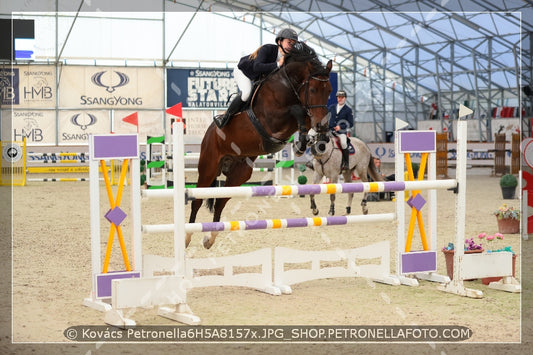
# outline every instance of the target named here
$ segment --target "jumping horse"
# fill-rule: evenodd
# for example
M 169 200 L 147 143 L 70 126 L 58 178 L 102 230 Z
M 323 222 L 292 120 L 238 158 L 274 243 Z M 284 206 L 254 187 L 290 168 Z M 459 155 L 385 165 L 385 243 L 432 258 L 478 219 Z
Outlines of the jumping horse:
M 332 67 L 331 59 L 325 67 L 318 58 L 314 50 L 302 42 L 297 42 L 286 56 L 284 65 L 267 76 L 255 90 L 247 109 L 238 113 L 222 128 L 218 128 L 213 122 L 208 128 L 202 140 L 198 166 L 198 180 L 197 187 L 215 187 L 217 176 L 226 175 L 225 186 L 240 186 L 251 178 L 254 160 L 259 156 L 279 151 L 284 147 L 295 132 L 299 131 L 299 140 L 294 143 L 295 154 L 302 155 L 305 151 L 308 141 L 307 132 L 311 128 L 324 138 L 327 133 L 329 116 L 327 102 L 332 89 L 328 78 Z M 213 222 L 220 222 L 221 214 L 229 198 L 211 198 L 206 201 L 208 207 L 213 214 Z M 199 209 L 202 205 L 203 199 L 196 199 L 192 201 L 189 223 L 194 223 Z M 218 232 L 211 232 L 210 236 L 205 236 L 203 240 L 204 247 L 209 249 L 215 241 Z M 191 242 L 191 234 L 186 234 L 186 247 Z
M 311 147 L 310 151 L 313 156 L 313 184 L 319 184 L 324 176 L 328 178 L 333 184 L 338 182 L 338 178 L 342 174 L 345 182 L 351 182 L 353 173 L 356 172 L 363 182 L 368 182 L 368 175 L 375 181 L 384 181 L 381 175 L 377 170 L 370 150 L 366 143 L 355 137 L 349 137 L 349 141 L 353 147 L 354 152 L 350 153 L 349 160 L 348 169 L 341 171 L 342 151 L 334 137 L 329 137 L 330 139 L 323 140 L 317 139 L 318 135 L 311 135 L 309 146 Z M 330 194 L 330 208 L 328 214 L 331 216 L 335 214 L 335 194 Z M 310 195 L 310 207 L 314 215 L 318 215 L 319 211 L 315 202 L 314 195 Z M 367 193 L 365 192 L 361 203 L 363 215 L 368 213 L 367 202 Z M 348 199 L 346 207 L 346 214 L 350 215 L 353 197 L 353 193 L 348 193 Z

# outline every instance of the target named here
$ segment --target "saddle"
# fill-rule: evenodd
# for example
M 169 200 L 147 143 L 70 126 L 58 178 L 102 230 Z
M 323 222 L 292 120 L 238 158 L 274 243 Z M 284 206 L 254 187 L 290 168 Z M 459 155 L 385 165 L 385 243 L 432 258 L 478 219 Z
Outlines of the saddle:
M 231 115 L 222 114 L 212 117 L 218 127 L 221 128 L 228 124 L 232 117 L 239 112 L 243 112 L 250 108 L 252 99 L 255 95 L 261 84 L 264 80 L 260 80 L 253 83 L 252 92 L 246 102 L 243 102 L 235 113 Z M 229 103 L 233 96 L 239 93 L 234 93 L 229 97 L 228 101 Z M 230 109 L 228 106 L 228 110 Z
M 349 154 L 351 155 L 355 154 L 355 149 L 351 142 L 350 137 L 347 137 L 347 142 Z M 341 146 L 339 137 L 334 135 L 333 138 L 333 143 L 336 148 L 342 151 L 342 147 Z

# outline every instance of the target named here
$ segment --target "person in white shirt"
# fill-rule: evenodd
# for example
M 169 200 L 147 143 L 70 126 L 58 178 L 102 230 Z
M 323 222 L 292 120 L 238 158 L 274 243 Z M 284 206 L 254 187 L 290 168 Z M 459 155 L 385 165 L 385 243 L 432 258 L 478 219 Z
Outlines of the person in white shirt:
M 337 105 L 331 105 L 328 109 L 331 114 L 329 122 L 329 128 L 335 136 L 339 137 L 342 150 L 342 161 L 341 170 L 345 170 L 349 169 L 349 153 L 347 135 L 353 126 L 354 125 L 354 121 L 352 109 L 346 104 L 346 92 L 342 90 L 339 90 L 336 95 L 337 99 Z

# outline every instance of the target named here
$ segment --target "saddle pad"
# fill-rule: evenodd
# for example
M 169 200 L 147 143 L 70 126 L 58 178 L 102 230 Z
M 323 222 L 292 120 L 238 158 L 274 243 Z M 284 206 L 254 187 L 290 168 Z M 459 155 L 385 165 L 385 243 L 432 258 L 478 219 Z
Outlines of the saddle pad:
M 351 155 L 355 154 L 355 149 L 350 140 L 348 136 L 348 146 L 349 154 Z M 338 137 L 334 137 L 334 143 L 337 149 L 342 150 L 342 148 L 340 144 L 340 141 Z

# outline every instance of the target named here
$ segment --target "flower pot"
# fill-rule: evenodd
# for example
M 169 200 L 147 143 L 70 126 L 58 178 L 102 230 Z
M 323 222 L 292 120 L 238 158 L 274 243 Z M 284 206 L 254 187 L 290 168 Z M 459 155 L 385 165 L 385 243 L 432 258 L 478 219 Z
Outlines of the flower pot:
M 482 278 L 482 282 L 484 285 L 488 285 L 492 282 L 496 282 L 502 279 L 502 277 L 484 277 L 486 278 Z M 517 254 L 513 254 L 512 261 L 512 275 L 514 278 L 515 274 L 515 266 Z
M 512 218 L 505 218 L 501 219 L 497 218 L 499 233 L 504 234 L 516 234 L 520 232 L 520 220 Z
M 501 188 L 503 199 L 514 199 L 515 197 L 515 193 L 516 187 L 513 187 L 501 186 Z
M 453 277 L 454 267 L 453 262 L 454 254 L 454 250 L 443 250 L 445 257 L 446 264 L 447 274 L 451 281 L 452 279 L 453 281 Z M 466 254 L 479 253 L 483 253 L 483 249 L 478 249 L 480 250 L 469 250 L 463 252 Z M 463 280 L 466 281 L 471 281 L 475 279 L 470 279 L 468 280 Z

